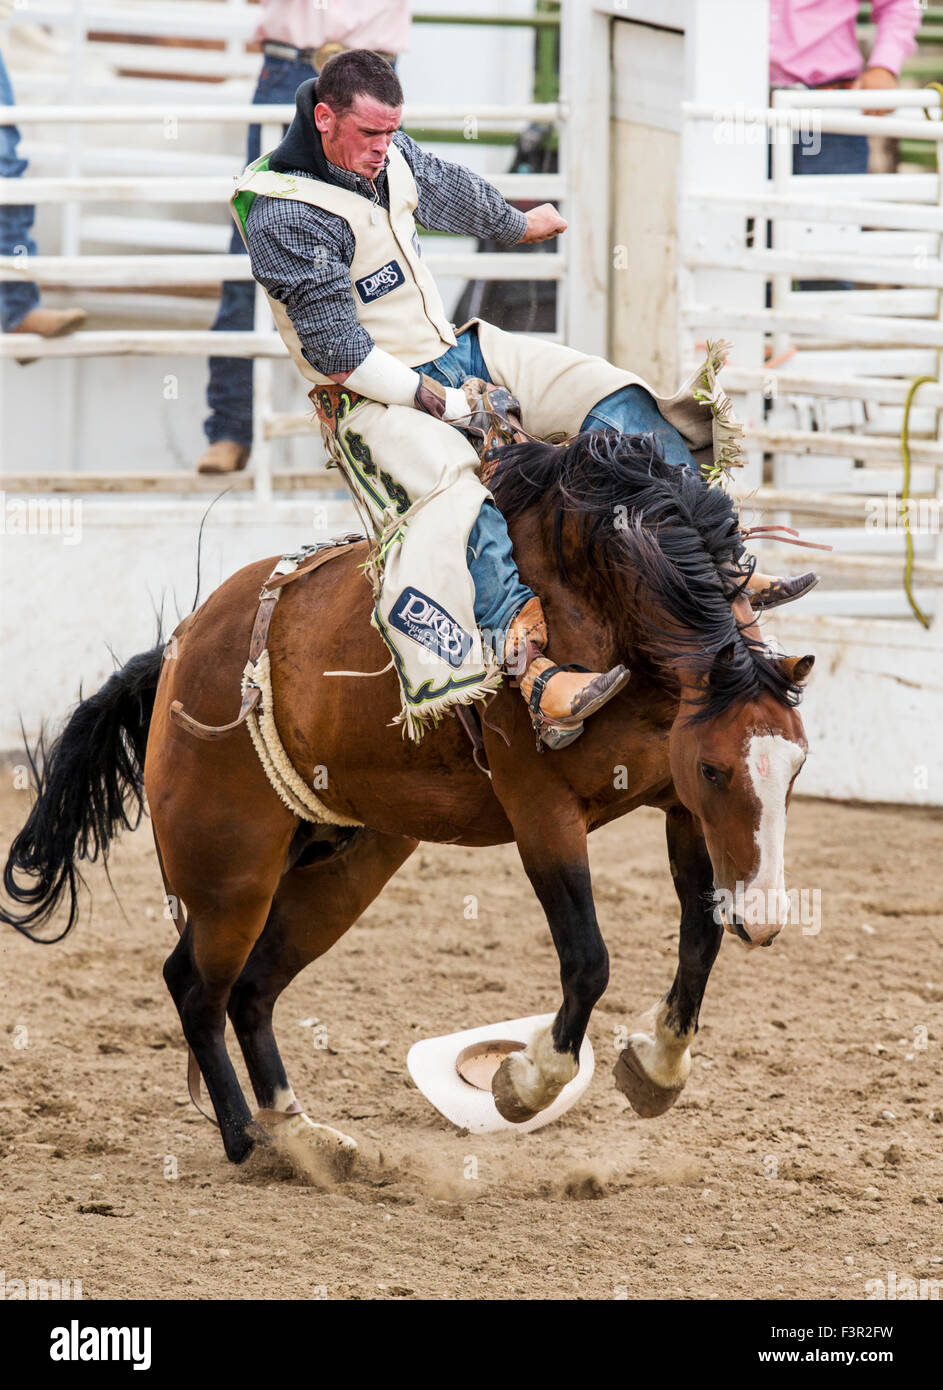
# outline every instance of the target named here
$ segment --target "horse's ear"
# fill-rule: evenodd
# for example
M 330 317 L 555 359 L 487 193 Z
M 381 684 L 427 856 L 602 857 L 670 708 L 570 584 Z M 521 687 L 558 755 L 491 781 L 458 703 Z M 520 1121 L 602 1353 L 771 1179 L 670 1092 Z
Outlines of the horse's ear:
M 784 657 L 781 664 L 787 676 L 795 683 L 801 683 L 806 680 L 814 665 L 815 659 L 814 655 L 810 654 L 799 657 Z

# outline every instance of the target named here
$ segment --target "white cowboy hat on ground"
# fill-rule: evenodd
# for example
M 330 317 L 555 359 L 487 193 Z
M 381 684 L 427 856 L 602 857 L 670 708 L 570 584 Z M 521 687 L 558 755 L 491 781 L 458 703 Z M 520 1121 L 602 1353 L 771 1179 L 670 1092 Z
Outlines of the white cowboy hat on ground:
M 579 1057 L 579 1071 L 551 1105 L 531 1119 L 518 1125 L 504 1119 L 496 1108 L 490 1087 L 491 1078 L 504 1056 L 518 1047 L 526 1047 L 536 1034 L 551 1023 L 555 1015 L 551 1013 L 487 1025 L 414 1043 L 407 1057 L 407 1068 L 418 1089 L 445 1118 L 458 1127 L 476 1134 L 501 1131 L 531 1132 L 552 1122 L 568 1110 L 590 1085 L 594 1071 L 594 1053 L 588 1037 L 584 1038 Z

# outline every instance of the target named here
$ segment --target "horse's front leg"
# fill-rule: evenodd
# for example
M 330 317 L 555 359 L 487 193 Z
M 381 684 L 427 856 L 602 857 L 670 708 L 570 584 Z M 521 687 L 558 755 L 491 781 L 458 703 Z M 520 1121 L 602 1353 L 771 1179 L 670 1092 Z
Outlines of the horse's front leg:
M 633 1033 L 614 1068 L 616 1083 L 638 1114 L 646 1118 L 662 1114 L 675 1103 L 687 1080 L 692 1066 L 690 1046 L 696 1032 L 699 1010 L 706 984 L 724 933 L 715 910 L 712 865 L 698 821 L 685 809 L 677 805 L 667 812 L 667 837 L 671 872 L 682 909 L 679 946 L 679 962 L 672 988 L 654 1008 L 653 1033 Z
M 591 1012 L 608 984 L 608 954 L 596 920 L 587 855 L 585 826 L 577 813 L 563 817 L 557 807 L 552 814 L 535 815 L 532 807 L 525 826 L 515 827 L 522 862 L 546 915 L 559 960 L 563 1002 L 551 1026 L 541 1031 L 524 1051 L 509 1055 L 495 1074 L 492 1087 L 497 1109 L 503 1117 L 518 1124 L 548 1107 L 578 1072 L 580 1050 Z

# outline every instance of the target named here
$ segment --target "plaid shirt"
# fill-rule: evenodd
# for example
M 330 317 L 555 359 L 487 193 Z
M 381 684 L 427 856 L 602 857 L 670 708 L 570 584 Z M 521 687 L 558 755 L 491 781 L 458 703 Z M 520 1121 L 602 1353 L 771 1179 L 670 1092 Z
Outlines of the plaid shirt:
M 254 200 L 245 224 L 253 276 L 273 297 L 283 303 L 300 340 L 304 356 L 324 376 L 352 371 L 363 361 L 375 343 L 357 319 L 349 272 L 355 249 L 354 234 L 345 219 L 320 208 L 294 200 L 259 196 Z M 423 227 L 496 240 L 510 245 L 519 242 L 526 229 L 526 214 L 510 206 L 491 184 L 464 167 L 427 154 L 405 133 L 397 130 L 392 139 L 412 171 L 418 190 L 417 220 Z M 385 167 L 373 183 L 354 173 L 331 165 L 333 176 L 345 187 L 389 209 L 389 190 Z M 311 177 L 302 170 L 291 170 L 294 175 Z

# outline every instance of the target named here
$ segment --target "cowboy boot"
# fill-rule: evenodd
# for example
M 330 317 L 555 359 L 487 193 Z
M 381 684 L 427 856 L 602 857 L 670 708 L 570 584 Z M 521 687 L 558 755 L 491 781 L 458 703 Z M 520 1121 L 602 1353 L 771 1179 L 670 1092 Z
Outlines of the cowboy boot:
M 820 577 L 816 572 L 812 571 L 792 578 L 775 578 L 754 572 L 746 593 L 753 611 L 761 611 L 793 601 L 807 593 L 819 583 Z
M 28 313 L 16 328 L 10 331 L 17 334 L 29 334 L 34 333 L 44 338 L 53 338 L 65 335 L 77 329 L 87 318 L 87 311 L 77 308 L 60 310 L 41 307 L 37 307 Z
M 77 308 L 62 310 L 36 307 L 25 316 L 18 326 L 9 331 L 14 334 L 35 334 L 44 338 L 55 338 L 74 332 L 87 318 L 87 311 Z M 18 357 L 14 360 L 20 365 L 28 365 L 40 359 L 37 358 L 22 358 Z
M 234 441 L 223 439 L 209 445 L 197 463 L 197 472 L 203 474 L 223 474 L 242 471 L 246 466 L 250 457 L 250 449 Z
M 506 636 L 504 664 L 509 673 L 517 677 L 522 695 L 527 702 L 533 726 L 542 742 L 554 750 L 566 747 L 582 734 L 585 719 L 607 703 L 629 680 L 629 670 L 621 664 L 604 673 L 594 673 L 574 664 L 556 665 L 545 653 L 548 636 L 545 617 L 538 597 L 529 601 L 511 622 Z

